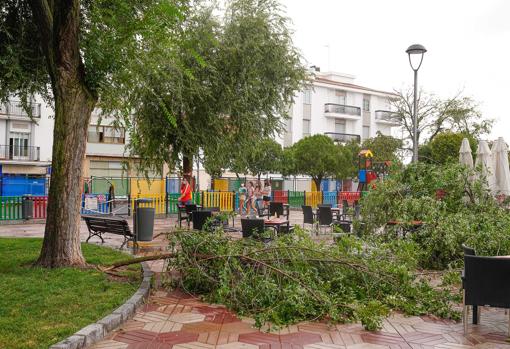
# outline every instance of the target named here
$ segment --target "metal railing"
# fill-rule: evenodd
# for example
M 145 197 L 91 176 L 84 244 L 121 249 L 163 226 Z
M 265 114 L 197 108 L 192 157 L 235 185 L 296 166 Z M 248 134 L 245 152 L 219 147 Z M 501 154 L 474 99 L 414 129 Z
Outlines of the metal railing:
M 330 103 L 326 103 L 324 106 L 324 112 L 327 113 L 335 113 L 352 115 L 356 116 L 360 116 L 361 114 L 361 109 L 360 107 Z
M 29 117 L 29 115 L 23 108 L 21 102 L 17 101 L 11 101 L 11 102 L 0 104 L 0 115 L 14 116 L 21 117 Z M 32 115 L 30 115 L 34 118 L 41 118 L 41 103 L 31 103 L 30 106 Z
M 8 160 L 31 161 L 40 161 L 40 147 L 30 146 L 20 146 L 4 145 L 0 145 L 0 160 Z
M 396 113 L 390 111 L 380 110 L 376 110 L 375 113 L 375 118 L 376 120 L 385 121 L 393 123 L 398 123 L 398 121 L 399 121 L 397 116 Z
M 344 143 L 348 143 L 352 141 L 355 141 L 359 143 L 361 139 L 360 135 L 354 134 L 340 133 L 330 132 L 326 132 L 325 135 L 329 136 L 333 141 L 338 142 Z

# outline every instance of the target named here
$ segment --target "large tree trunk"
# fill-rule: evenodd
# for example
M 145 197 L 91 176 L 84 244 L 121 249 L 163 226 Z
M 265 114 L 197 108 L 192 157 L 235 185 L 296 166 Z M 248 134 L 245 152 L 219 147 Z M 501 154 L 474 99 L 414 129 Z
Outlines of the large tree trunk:
M 321 190 L 321 185 L 322 177 L 314 177 L 313 180 L 316 186 L 316 190 L 319 191 Z
M 184 155 L 183 158 L 183 173 L 184 177 L 190 182 L 193 175 L 192 173 L 193 169 L 192 164 L 193 158 L 192 156 Z
M 94 108 L 96 101 L 81 84 L 71 81 L 60 85 L 55 90 L 55 120 L 52 165 L 52 178 L 49 191 L 47 215 L 43 245 L 37 264 L 43 266 L 52 268 L 63 266 L 80 266 L 85 264 L 80 245 L 80 218 L 82 166 L 86 148 L 86 135 L 91 113 Z
M 46 58 L 48 71 L 51 79 L 55 109 L 55 118 L 52 161 L 52 175 L 48 199 L 47 216 L 43 246 L 37 264 L 45 267 L 78 266 L 86 264 L 81 252 L 79 228 L 80 220 L 81 183 L 82 167 L 86 145 L 86 133 L 91 113 L 98 98 L 87 86 L 84 66 L 81 58 L 79 40 L 80 16 L 80 0 L 59 1 L 30 0 L 30 5 L 41 35 L 41 44 Z

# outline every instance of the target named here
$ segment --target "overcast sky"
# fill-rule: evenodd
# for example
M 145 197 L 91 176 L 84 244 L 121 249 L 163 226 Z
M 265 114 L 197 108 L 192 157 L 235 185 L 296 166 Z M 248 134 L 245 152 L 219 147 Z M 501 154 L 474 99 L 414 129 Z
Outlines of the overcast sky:
M 320 65 L 322 71 L 331 70 L 356 75 L 356 83 L 369 87 L 391 91 L 395 88 L 411 86 L 413 77 L 405 49 L 414 42 L 424 45 L 428 51 L 419 72 L 419 86 L 442 97 L 454 96 L 459 90 L 478 101 L 483 115 L 497 120 L 489 139 L 501 136 L 510 142 L 510 1 L 500 0 L 349 0 L 280 0 L 293 22 L 295 43 L 310 64 Z

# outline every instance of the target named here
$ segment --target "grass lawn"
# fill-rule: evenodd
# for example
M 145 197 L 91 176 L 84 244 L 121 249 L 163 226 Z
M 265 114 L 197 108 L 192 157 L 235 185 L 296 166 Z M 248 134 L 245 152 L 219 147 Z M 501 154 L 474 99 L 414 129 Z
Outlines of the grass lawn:
M 19 349 L 46 348 L 72 334 L 83 327 L 100 319 L 119 306 L 135 292 L 139 285 L 139 265 L 133 265 L 125 273 L 126 277 L 113 281 L 104 274 L 93 269 L 83 270 L 64 268 L 51 270 L 29 266 L 38 256 L 43 239 L 23 238 L 0 238 L 0 349 Z M 82 244 L 83 253 L 89 264 L 105 264 L 128 258 L 123 253 L 94 245 Z

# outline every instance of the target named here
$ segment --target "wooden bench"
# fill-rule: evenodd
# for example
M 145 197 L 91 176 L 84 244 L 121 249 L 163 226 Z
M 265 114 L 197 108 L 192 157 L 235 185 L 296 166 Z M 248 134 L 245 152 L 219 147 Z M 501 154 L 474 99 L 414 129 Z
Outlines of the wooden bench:
M 131 241 L 133 241 L 136 245 L 135 235 L 131 231 L 129 227 L 128 223 L 125 219 L 111 216 L 81 215 L 86 224 L 89 231 L 89 235 L 86 241 L 87 243 L 91 237 L 98 236 L 104 244 L 104 240 L 102 235 L 108 233 L 112 234 L 121 235 L 125 238 L 120 248 L 122 249 L 124 245 Z

